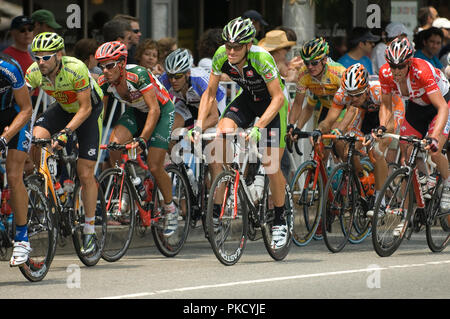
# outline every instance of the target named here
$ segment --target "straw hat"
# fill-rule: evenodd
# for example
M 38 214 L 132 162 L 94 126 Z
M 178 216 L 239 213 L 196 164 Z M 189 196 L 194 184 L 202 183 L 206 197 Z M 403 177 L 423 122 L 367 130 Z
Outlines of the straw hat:
M 288 41 L 285 31 L 279 30 L 273 30 L 266 33 L 265 37 L 258 42 L 258 46 L 259 46 L 270 52 L 273 51 L 284 48 L 293 46 L 297 43 L 294 41 Z

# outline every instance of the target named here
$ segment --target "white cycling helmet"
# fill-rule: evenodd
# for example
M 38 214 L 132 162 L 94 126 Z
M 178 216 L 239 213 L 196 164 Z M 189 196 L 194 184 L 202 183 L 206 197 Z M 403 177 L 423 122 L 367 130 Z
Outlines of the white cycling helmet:
M 167 73 L 171 74 L 184 73 L 188 72 L 191 68 L 193 64 L 193 57 L 187 49 L 179 48 L 169 54 L 165 60 L 165 69 Z

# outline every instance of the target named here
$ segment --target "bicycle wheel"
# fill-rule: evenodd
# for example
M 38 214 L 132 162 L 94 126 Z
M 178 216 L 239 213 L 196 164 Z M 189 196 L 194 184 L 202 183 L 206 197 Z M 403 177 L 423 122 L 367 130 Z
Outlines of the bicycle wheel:
M 56 250 L 57 234 L 58 236 L 56 217 L 56 207 L 53 201 L 45 195 L 44 188 L 44 182 L 39 175 L 29 175 L 24 181 L 28 196 L 28 215 L 27 220 L 29 241 L 32 248 L 28 261 L 19 267 L 21 272 L 29 281 L 34 282 L 41 281 L 46 275 L 49 269 L 55 254 Z
M 306 246 L 314 237 L 320 223 L 320 206 L 323 199 L 323 193 L 324 183 L 321 174 L 318 174 L 317 182 L 314 180 L 316 165 L 313 161 L 308 161 L 301 165 L 296 172 L 291 182 L 290 187 L 292 193 L 294 222 L 293 227 L 293 235 L 292 239 L 297 246 Z
M 167 257 L 174 257 L 181 251 L 186 241 L 190 231 L 191 215 L 191 200 L 190 193 L 188 188 L 189 182 L 181 172 L 177 165 L 171 164 L 166 167 L 166 170 L 171 180 L 173 201 L 179 212 L 178 221 L 178 226 L 176 230 L 171 236 L 167 237 L 164 236 L 164 231 L 168 222 L 162 209 L 164 202 L 163 196 L 159 190 L 159 185 L 156 185 L 154 193 L 155 195 L 153 211 L 157 219 L 157 222 L 153 223 L 151 229 L 155 244 L 160 252 Z
M 135 187 L 124 177 L 124 173 L 121 169 L 115 168 L 111 168 L 104 171 L 99 177 L 99 187 L 103 190 L 106 205 L 107 223 L 107 229 L 104 247 L 102 253 L 102 258 L 110 263 L 118 260 L 124 256 L 128 249 L 131 243 L 136 220 L 136 210 L 132 194 L 132 187 Z
M 444 250 L 448 244 L 450 237 L 450 212 L 443 213 L 440 208 L 440 198 L 442 197 L 443 185 L 442 178 L 439 178 L 434 192 L 431 199 L 428 203 L 427 210 L 427 214 L 426 233 L 427 243 L 432 252 L 440 252 Z
M 213 251 L 218 260 L 223 264 L 227 266 L 234 265 L 240 259 L 245 248 L 247 238 L 248 226 L 248 212 L 246 204 L 244 191 L 240 182 L 236 180 L 236 175 L 234 171 L 227 170 L 220 173 L 212 183 L 208 200 L 208 206 L 206 218 L 206 223 L 209 240 Z M 221 212 L 219 216 L 214 216 L 214 205 L 215 199 L 221 202 Z
M 73 229 L 72 239 L 76 253 L 84 265 L 89 266 L 93 266 L 97 264 L 101 257 L 103 249 L 105 244 L 107 227 L 107 221 L 105 197 L 102 187 L 97 187 L 98 191 L 95 212 L 95 222 L 96 244 L 96 250 L 89 255 L 85 255 L 81 253 L 83 231 L 85 222 L 85 210 L 82 199 L 82 194 L 83 190 L 79 181 L 77 179 L 73 194 L 73 209 L 70 210 L 70 218 Z
M 345 246 L 350 235 L 353 224 L 356 209 L 357 195 L 357 187 L 352 174 L 346 163 L 341 163 L 334 168 L 331 173 L 327 182 L 324 193 L 328 197 L 322 203 L 321 208 L 323 237 L 327 247 L 331 252 L 336 253 L 342 250 Z
M 382 257 L 386 257 L 392 255 L 400 245 L 402 241 L 412 214 L 413 208 L 414 195 L 412 185 L 406 190 L 406 185 L 408 178 L 408 168 L 398 168 L 388 178 L 383 186 L 375 203 L 374 213 L 372 225 L 372 240 L 374 248 L 377 254 Z M 406 199 L 408 202 L 407 212 L 405 215 L 405 207 Z
M 272 241 L 272 231 L 274 216 L 275 211 L 274 210 L 273 202 L 269 193 L 269 188 L 267 184 L 267 192 L 265 208 L 265 212 L 266 216 L 265 221 L 261 227 L 263 240 L 267 251 L 272 258 L 277 261 L 281 261 L 288 255 L 290 248 L 292 240 L 293 228 L 294 223 L 293 208 L 293 204 L 292 197 L 289 186 L 286 184 L 285 191 L 285 218 L 288 226 L 286 243 L 283 247 L 276 249 L 271 245 Z M 265 178 L 268 179 L 267 175 Z

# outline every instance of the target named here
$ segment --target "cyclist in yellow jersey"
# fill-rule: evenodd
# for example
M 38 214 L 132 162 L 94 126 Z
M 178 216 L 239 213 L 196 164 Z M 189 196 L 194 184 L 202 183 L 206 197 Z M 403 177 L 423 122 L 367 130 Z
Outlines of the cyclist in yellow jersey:
M 308 122 L 316 106 L 319 106 L 314 127 L 317 127 L 317 123 L 321 121 L 326 117 L 328 110 L 331 106 L 334 95 L 339 88 L 342 75 L 345 71 L 344 67 L 328 58 L 328 43 L 322 38 L 316 38 L 305 43 L 302 48 L 301 55 L 305 65 L 300 69 L 296 90 L 296 94 L 289 117 L 289 121 L 288 132 L 292 133 L 295 123 L 300 130 Z M 305 97 L 307 98 L 307 104 L 302 111 L 302 108 Z
M 95 251 L 96 247 L 95 226 L 95 211 L 97 196 L 97 187 L 94 175 L 94 168 L 97 159 L 102 130 L 103 110 L 103 94 L 98 85 L 90 76 L 87 66 L 81 61 L 73 57 L 63 56 L 64 40 L 57 33 L 44 32 L 37 35 L 33 40 L 31 48 L 35 54 L 36 62 L 31 65 L 27 71 L 26 78 L 27 85 L 33 89 L 40 88 L 56 99 L 56 103 L 50 106 L 36 121 L 33 134 L 37 138 L 49 138 L 54 135 L 57 141 L 51 146 L 59 148 L 65 144 L 72 132 L 76 131 L 79 145 L 79 158 L 77 162 L 77 171 L 82 187 L 81 195 L 86 213 L 85 224 L 83 231 L 83 246 L 80 250 L 82 254 L 88 255 Z M 31 152 L 36 163 L 39 158 L 37 152 Z

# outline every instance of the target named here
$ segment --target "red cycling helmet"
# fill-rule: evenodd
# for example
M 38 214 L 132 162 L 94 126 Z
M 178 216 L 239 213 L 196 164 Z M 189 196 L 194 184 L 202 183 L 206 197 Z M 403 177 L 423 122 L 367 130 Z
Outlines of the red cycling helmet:
M 115 60 L 124 59 L 126 60 L 128 53 L 126 46 L 126 45 L 118 41 L 113 41 L 111 42 L 107 42 L 101 45 L 97 50 L 95 54 L 95 59 L 99 61 L 106 60 Z
M 402 64 L 413 56 L 414 50 L 413 46 L 407 37 L 403 36 L 399 36 L 390 43 L 386 49 L 385 53 L 385 57 L 388 63 L 395 64 Z

